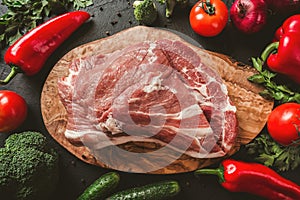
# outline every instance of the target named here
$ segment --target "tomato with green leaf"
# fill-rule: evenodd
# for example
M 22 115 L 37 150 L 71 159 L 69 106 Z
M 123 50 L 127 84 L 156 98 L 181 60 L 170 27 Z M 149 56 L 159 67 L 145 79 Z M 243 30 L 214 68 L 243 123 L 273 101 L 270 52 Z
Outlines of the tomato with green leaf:
M 271 113 L 268 118 L 267 124 L 267 128 L 270 135 L 274 140 L 280 144 L 285 146 L 292 145 L 299 145 L 300 143 L 300 104 L 296 103 L 285 103 L 276 107 Z
M 27 113 L 27 106 L 26 102 L 23 97 L 16 93 L 12 91 L 8 90 L 0 90 L 0 132 L 7 132 L 12 131 L 19 127 L 24 121 L 26 119 Z
M 196 33 L 202 36 L 208 37 L 212 37 L 217 35 L 221 33 L 227 24 L 229 15 L 228 14 L 228 9 L 226 5 L 223 1 L 219 0 L 201 0 L 194 5 L 190 12 L 189 20 L 192 28 Z

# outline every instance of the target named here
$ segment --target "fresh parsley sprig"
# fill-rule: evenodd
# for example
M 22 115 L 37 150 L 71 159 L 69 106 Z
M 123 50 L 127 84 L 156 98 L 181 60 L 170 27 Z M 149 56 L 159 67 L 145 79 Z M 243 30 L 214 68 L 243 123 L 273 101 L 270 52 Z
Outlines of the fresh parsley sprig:
M 300 93 L 294 91 L 289 88 L 285 85 L 278 85 L 274 80 L 273 82 L 274 77 L 278 74 L 274 73 L 273 73 L 268 70 L 263 68 L 264 63 L 266 58 L 252 58 L 252 62 L 253 66 L 258 72 L 258 74 L 255 74 L 249 77 L 248 78 L 249 81 L 263 85 L 266 89 L 259 93 L 262 96 L 269 99 L 274 99 L 280 102 L 281 103 L 291 102 L 295 102 L 300 103 Z
M 84 8 L 93 4 L 93 0 L 3 0 L 1 4 L 7 7 L 6 13 L 0 17 L 0 37 L 1 49 L 11 44 L 19 38 L 25 33 L 35 27 L 39 24 L 44 21 L 45 18 L 50 16 L 52 12 L 55 12 L 58 8 L 66 10 L 70 6 L 76 9 Z
M 266 132 L 262 132 L 259 137 L 255 138 L 252 142 L 246 145 L 247 153 L 254 156 L 256 161 L 260 162 L 269 167 L 271 167 L 275 169 L 275 170 L 282 171 L 292 170 L 299 166 L 300 164 L 300 146 L 282 146 L 274 141 Z

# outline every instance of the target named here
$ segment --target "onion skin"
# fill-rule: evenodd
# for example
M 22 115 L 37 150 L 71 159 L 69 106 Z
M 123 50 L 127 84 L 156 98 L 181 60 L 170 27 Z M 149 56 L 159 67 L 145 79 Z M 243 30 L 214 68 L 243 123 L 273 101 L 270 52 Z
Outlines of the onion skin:
M 267 5 L 264 0 L 235 0 L 233 4 L 230 9 L 230 18 L 235 27 L 240 31 L 246 34 L 252 34 L 257 32 L 261 30 L 265 25 L 267 21 L 268 12 L 268 8 Z
M 296 11 L 300 9 L 300 0 L 265 0 L 266 3 L 269 9 L 276 13 L 283 14 L 288 13 L 294 11 Z

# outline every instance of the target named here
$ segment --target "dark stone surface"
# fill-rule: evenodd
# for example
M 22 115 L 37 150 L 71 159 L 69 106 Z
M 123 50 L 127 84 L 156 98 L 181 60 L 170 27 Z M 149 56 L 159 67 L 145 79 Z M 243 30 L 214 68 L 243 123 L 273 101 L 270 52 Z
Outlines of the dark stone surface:
M 28 130 L 33 130 L 43 132 L 53 144 L 58 151 L 61 157 L 60 162 L 60 181 L 57 186 L 57 190 L 51 199 L 64 199 L 62 200 L 74 199 L 90 184 L 97 178 L 104 173 L 111 170 L 89 165 L 79 160 L 57 144 L 49 135 L 43 123 L 40 107 L 40 96 L 45 79 L 53 66 L 63 55 L 76 46 L 113 34 L 127 28 L 138 25 L 133 16 L 132 4 L 133 0 L 128 1 L 122 0 L 94 0 L 94 5 L 85 9 L 93 15 L 92 20 L 84 25 L 77 31 L 52 55 L 43 68 L 37 75 L 30 77 L 20 74 L 9 84 L 5 86 L 1 86 L 0 89 L 7 89 L 15 91 L 25 98 L 29 107 L 29 113 L 26 121 L 16 132 Z M 230 55 L 237 60 L 250 64 L 249 59 L 252 56 L 258 56 L 264 47 L 271 41 L 273 33 L 276 28 L 282 21 L 283 17 L 272 17 L 272 23 L 269 23 L 260 33 L 252 35 L 244 35 L 235 30 L 229 20 L 228 25 L 220 35 L 212 38 L 204 38 L 194 33 L 190 27 L 188 18 L 191 7 L 196 1 L 190 1 L 190 6 L 183 9 L 176 8 L 172 19 L 165 19 L 163 7 L 159 6 L 160 15 L 158 19 L 153 26 L 175 30 L 188 36 L 194 41 L 198 42 L 203 48 Z M 118 189 L 122 189 L 168 179 L 178 180 L 182 187 L 182 191 L 175 199 L 196 199 L 217 200 L 259 199 L 253 196 L 239 193 L 232 193 L 227 191 L 220 186 L 216 177 L 207 176 L 203 176 L 196 178 L 192 173 L 188 173 L 173 175 L 160 175 L 132 174 L 120 172 L 121 177 L 121 181 Z M 286 177 L 300 184 L 300 168 L 293 171 L 281 173 Z M 5 50 L 1 51 L 0 73 L 1 79 L 8 74 L 9 68 L 3 63 L 3 57 Z M 245 159 L 246 154 L 242 150 L 233 157 L 239 159 Z M 8 134 L 0 134 L 1 144 Z M 5 12 L 5 9 L 1 4 L 0 9 L 1 14 Z M 230 7 L 232 1 L 224 1 Z

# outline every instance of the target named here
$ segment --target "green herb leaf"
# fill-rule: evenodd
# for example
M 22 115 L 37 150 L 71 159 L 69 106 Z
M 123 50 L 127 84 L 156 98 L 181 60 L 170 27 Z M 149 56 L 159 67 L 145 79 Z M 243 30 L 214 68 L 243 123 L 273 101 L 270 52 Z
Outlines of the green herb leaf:
M 264 76 L 263 76 L 260 74 L 255 74 L 249 77 L 248 78 L 249 81 L 260 84 L 265 82 L 265 80 Z
M 253 156 L 256 161 L 261 163 L 269 167 L 271 167 L 278 171 L 283 171 L 292 170 L 299 166 L 300 164 L 300 146 L 283 146 L 275 142 L 268 134 L 269 133 L 262 132 L 259 136 L 255 138 L 252 142 L 246 145 L 247 153 Z
M 251 58 L 253 66 L 258 72 L 258 74 L 255 74 L 249 77 L 248 76 L 248 80 L 254 83 L 260 84 L 264 86 L 266 89 L 259 94 L 262 96 L 268 99 L 274 99 L 280 102 L 281 103 L 291 102 L 295 102 L 300 103 L 300 93 L 291 90 L 291 89 L 284 85 L 279 85 L 274 81 L 272 80 L 276 77 L 277 73 L 273 73 L 266 69 L 263 69 L 264 61 L 262 58 Z
M 270 155 L 264 153 L 260 154 L 257 158 L 257 162 L 258 161 L 262 163 L 267 166 L 272 166 L 274 162 L 274 157 Z
M 78 10 L 78 9 L 93 5 L 93 0 L 71 0 L 69 1 L 73 3 L 73 7 Z
M 36 27 L 36 26 L 44 21 L 46 17 L 48 17 L 60 7 L 65 9 L 71 6 L 76 9 L 84 8 L 93 4 L 93 0 L 39 0 L 3 0 L 1 4 L 7 7 L 7 12 L 0 17 L 0 41 L 2 48 L 7 47 L 5 46 L 10 45 L 23 35 L 23 34 Z

